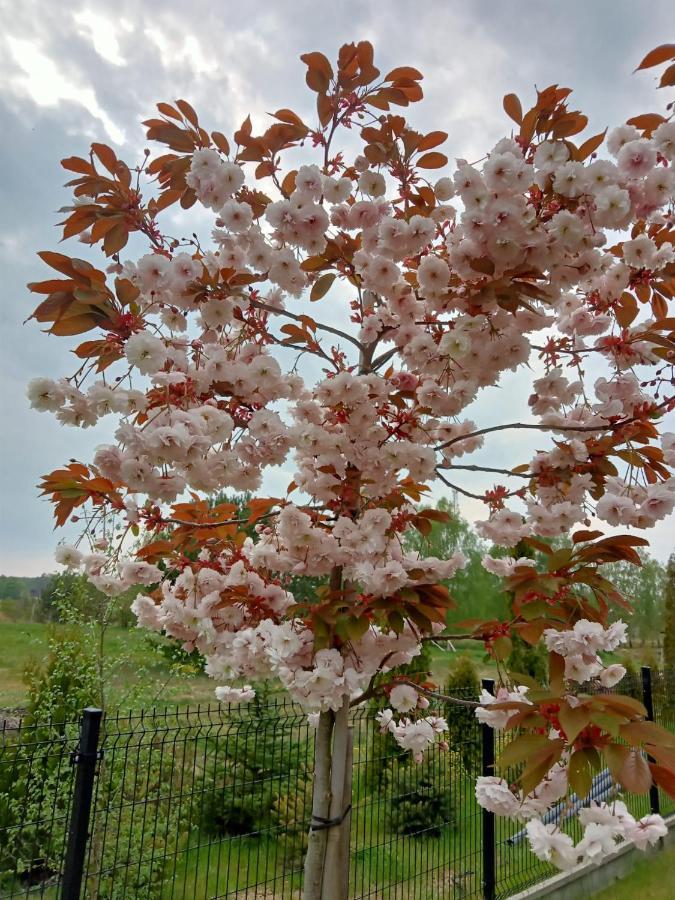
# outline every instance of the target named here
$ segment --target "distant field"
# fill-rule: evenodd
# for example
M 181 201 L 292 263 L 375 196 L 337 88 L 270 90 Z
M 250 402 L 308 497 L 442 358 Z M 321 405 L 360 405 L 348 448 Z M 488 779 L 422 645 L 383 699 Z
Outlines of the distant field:
M 114 627 L 109 629 L 105 647 L 112 657 L 125 657 L 114 675 L 111 696 L 112 703 L 135 707 L 185 705 L 214 702 L 214 681 L 202 675 L 187 677 L 180 674 L 171 675 L 168 665 L 149 645 L 146 632 L 141 629 Z M 26 702 L 26 689 L 23 679 L 23 672 L 29 663 L 43 659 L 48 651 L 47 634 L 48 626 L 41 623 L 0 621 L 0 708 L 22 707 Z M 493 677 L 497 671 L 486 658 L 482 643 L 478 641 L 456 641 L 456 654 L 449 645 L 444 643 L 432 646 L 431 675 L 441 686 L 445 680 L 449 669 L 457 653 L 470 656 L 481 677 Z M 627 651 L 637 665 L 654 655 L 650 646 Z
M 140 684 L 140 693 L 136 693 L 132 703 L 133 707 L 159 705 L 183 705 L 213 701 L 215 683 L 205 676 L 186 677 L 179 675 L 170 676 L 168 664 L 148 646 L 146 632 L 133 628 L 114 627 L 109 629 L 106 640 L 106 648 L 111 656 L 125 655 L 126 659 L 117 671 L 113 685 L 113 700 L 117 703 L 131 686 Z M 23 681 L 23 674 L 27 665 L 44 659 L 48 649 L 47 625 L 41 623 L 0 621 L 0 645 L 3 649 L 0 659 L 0 708 L 22 707 L 26 701 L 26 687 Z M 442 683 L 455 656 L 451 648 L 439 645 L 432 648 L 432 676 Z M 461 653 L 470 656 L 476 665 L 481 675 L 490 675 L 494 672 L 485 662 L 485 654 L 481 642 L 461 641 Z M 149 670 L 139 678 L 139 670 L 144 666 Z
M 182 705 L 214 701 L 214 682 L 205 676 L 189 677 L 170 675 L 167 663 L 148 646 L 145 633 L 138 629 L 114 627 L 107 634 L 106 647 L 112 657 L 125 657 L 113 677 L 113 701 L 124 705 L 123 698 L 132 686 L 138 686 L 140 692 L 129 698 L 133 707 L 159 705 Z M 17 622 L 0 622 L 0 707 L 22 707 L 26 701 L 26 687 L 23 681 L 23 672 L 28 664 L 44 659 L 48 650 L 47 625 L 39 623 Z M 142 668 L 148 668 L 144 674 L 138 675 Z

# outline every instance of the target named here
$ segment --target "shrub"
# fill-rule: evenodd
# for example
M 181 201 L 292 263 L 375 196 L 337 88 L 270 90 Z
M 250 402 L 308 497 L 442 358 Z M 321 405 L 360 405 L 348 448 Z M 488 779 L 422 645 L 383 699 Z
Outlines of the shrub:
M 85 640 L 81 629 L 75 626 L 51 626 L 48 632 L 48 655 L 43 663 L 32 663 L 25 669 L 24 676 L 28 690 L 28 723 L 42 724 L 50 721 L 55 724 L 79 720 L 82 709 L 99 701 L 99 672 L 96 658 Z
M 73 783 L 67 775 L 67 749 L 74 745 L 81 710 L 97 700 L 97 671 L 95 659 L 76 628 L 62 627 L 50 630 L 47 658 L 42 664 L 32 664 L 25 673 L 28 689 L 28 714 L 15 741 L 3 745 L 0 772 L 0 827 L 5 828 L 6 839 L 0 850 L 0 880 L 7 882 L 18 878 L 21 883 L 37 883 L 59 870 L 67 823 L 65 816 Z
M 545 645 L 540 642 L 533 646 L 524 641 L 519 635 L 514 633 L 511 637 L 513 646 L 507 662 L 508 668 L 510 672 L 522 674 L 530 677 L 541 683 L 546 683 L 548 676 L 548 655 Z
M 448 704 L 444 711 L 449 730 L 447 738 L 450 748 L 461 762 L 468 774 L 480 774 L 481 754 L 481 745 L 480 734 L 473 708 Z M 480 692 L 480 680 L 476 669 L 471 659 L 467 656 L 459 655 L 451 667 L 444 692 L 460 699 L 478 699 Z
M 450 754 L 435 750 L 426 755 L 425 760 L 419 765 L 411 761 L 409 756 L 396 762 L 388 769 L 387 776 L 389 790 L 396 793 L 391 802 L 388 825 L 391 831 L 401 835 L 425 837 L 439 835 L 444 827 L 451 826 L 455 821 L 451 784 L 451 773 L 452 759 Z
M 279 726 L 277 707 L 269 702 L 268 692 L 263 688 L 256 691 L 256 699 L 249 705 L 243 721 L 239 719 L 234 723 L 230 734 L 221 735 L 209 756 L 205 783 L 213 786 L 202 799 L 196 818 L 204 833 L 216 836 L 238 836 L 246 834 L 256 838 L 274 826 L 283 826 L 287 851 L 292 857 L 302 852 L 305 845 L 307 823 L 311 806 L 311 762 L 309 743 L 313 741 L 304 716 L 295 723 L 291 718 L 288 725 Z M 265 734 L 265 740 L 260 740 L 260 734 Z

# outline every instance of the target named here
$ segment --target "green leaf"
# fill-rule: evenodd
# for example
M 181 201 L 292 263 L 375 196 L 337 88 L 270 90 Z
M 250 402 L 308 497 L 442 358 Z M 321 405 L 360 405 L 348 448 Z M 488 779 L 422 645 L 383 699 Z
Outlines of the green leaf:
M 571 559 L 573 551 L 569 548 L 563 548 L 556 551 L 550 555 L 547 561 L 547 568 L 549 572 L 552 572 L 567 565 Z
M 512 644 L 512 640 L 506 636 L 500 636 L 493 641 L 492 646 L 493 655 L 496 660 L 501 661 L 506 660 L 511 653 L 513 645 Z
M 405 627 L 405 621 L 400 613 L 396 611 L 391 611 L 388 615 L 388 621 L 391 628 L 397 635 L 402 633 Z
M 367 632 L 370 624 L 368 619 L 365 617 L 356 618 L 350 617 L 339 623 L 337 630 L 341 635 L 346 637 L 352 641 L 357 641 Z
M 521 614 L 523 619 L 528 622 L 546 616 L 551 612 L 551 608 L 543 600 L 536 600 L 529 603 L 523 604 Z
M 591 711 L 587 706 L 583 705 L 572 708 L 565 702 L 559 710 L 558 717 L 561 724 L 564 730 L 569 743 L 573 743 L 576 739 L 581 731 L 590 723 L 591 717 Z
M 591 722 L 597 725 L 606 732 L 612 735 L 612 737 L 619 738 L 620 734 L 619 730 L 621 725 L 625 720 L 624 716 L 619 718 L 611 713 L 593 712 L 591 716 Z
M 590 761 L 585 750 L 583 749 L 574 752 L 570 759 L 568 767 L 568 778 L 570 786 L 580 800 L 584 798 L 589 794 L 592 783 L 592 771 Z
M 537 787 L 554 764 L 559 761 L 565 746 L 563 740 L 557 740 L 553 741 L 548 741 L 549 747 L 543 748 L 531 756 L 520 778 L 520 783 L 524 794 L 528 794 Z
M 501 753 L 497 761 L 498 765 L 503 768 L 515 765 L 524 761 L 534 753 L 544 748 L 550 748 L 551 743 L 545 735 L 529 734 L 520 736 L 508 744 Z

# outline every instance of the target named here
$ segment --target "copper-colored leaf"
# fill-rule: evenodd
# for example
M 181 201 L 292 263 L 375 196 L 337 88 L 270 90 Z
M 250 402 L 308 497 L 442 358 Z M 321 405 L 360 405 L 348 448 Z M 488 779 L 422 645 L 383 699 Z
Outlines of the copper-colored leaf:
M 288 172 L 281 183 L 281 193 L 288 199 L 295 189 L 297 170 L 294 169 Z
M 196 113 L 192 106 L 187 101 L 180 99 L 175 101 L 178 108 L 183 115 L 195 128 L 199 128 L 198 118 Z
M 655 48 L 648 53 L 646 55 L 638 66 L 635 71 L 637 71 L 655 66 L 672 59 L 675 59 L 675 44 L 664 44 Z
M 562 693 L 564 681 L 565 661 L 561 655 L 554 652 L 549 652 L 549 682 L 552 693 Z
M 651 721 L 640 721 L 625 724 L 621 726 L 620 731 L 621 735 L 625 740 L 633 745 L 637 745 L 643 743 L 651 743 L 675 749 L 675 735 L 656 723 Z
M 650 762 L 649 767 L 655 783 L 672 798 L 675 799 L 675 773 L 669 769 Z
M 553 135 L 558 138 L 569 137 L 583 131 L 588 123 L 588 118 L 582 114 L 570 114 L 560 118 L 553 127 Z
M 118 252 L 125 247 L 128 241 L 129 232 L 126 226 L 123 222 L 119 222 L 106 233 L 103 243 L 103 248 L 106 255 L 110 256 Z
M 336 273 L 327 273 L 318 278 L 312 287 L 310 294 L 310 301 L 318 301 L 327 293 L 336 277 Z
M 278 110 L 274 113 L 274 117 L 283 122 L 296 125 L 301 128 L 305 129 L 306 127 L 301 118 L 296 113 L 289 109 L 285 108 Z
M 323 92 L 327 91 L 331 80 L 333 76 L 333 69 L 328 59 L 321 52 L 313 52 L 301 55 L 300 59 L 308 65 L 308 70 L 306 74 L 306 82 L 311 89 L 317 92 Z
M 319 93 L 317 97 L 317 112 L 321 125 L 325 127 L 333 116 L 334 108 L 332 103 L 328 96 L 324 93 Z
M 448 139 L 448 133 L 441 131 L 433 131 L 423 136 L 417 145 L 416 149 L 420 152 L 428 150 L 440 145 Z
M 583 161 L 599 148 L 603 142 L 607 131 L 606 127 L 604 131 L 587 139 L 577 150 L 575 154 L 575 159 L 578 161 Z
M 671 64 L 665 71 L 662 76 L 659 84 L 659 88 L 675 85 L 675 64 Z
M 396 81 L 400 79 L 410 79 L 418 81 L 423 79 L 423 75 L 416 69 L 412 67 L 404 66 L 402 67 L 398 67 L 390 71 L 384 78 L 385 81 Z
M 654 293 L 652 296 L 650 303 L 653 314 L 657 321 L 664 319 L 668 316 L 668 303 L 661 295 Z
M 520 135 L 522 141 L 528 144 L 532 141 L 539 114 L 539 112 L 536 107 L 528 111 L 524 116 L 521 124 Z
M 129 305 L 137 299 L 140 293 L 140 289 L 128 279 L 124 278 L 115 278 L 115 294 L 123 305 Z
M 646 113 L 630 118 L 632 119 L 627 120 L 627 124 L 631 125 L 643 131 L 647 137 L 650 137 L 652 132 L 661 124 L 667 120 L 661 115 L 657 113 Z
M 610 743 L 603 751 L 609 769 L 612 776 L 615 781 L 619 781 L 619 774 L 629 754 L 629 748 L 622 744 Z
M 228 140 L 221 132 L 215 131 L 211 133 L 211 137 L 215 144 L 217 148 L 227 155 L 229 155 L 230 151 L 230 146 Z
M 111 174 L 115 174 L 118 162 L 117 158 L 113 150 L 107 145 L 99 143 L 92 143 L 92 150 L 94 153 L 105 167 Z
M 615 315 L 618 322 L 623 328 L 627 328 L 638 315 L 638 306 L 637 301 L 633 295 L 624 291 L 615 309 Z
M 630 749 L 618 773 L 620 783 L 624 789 L 632 793 L 641 794 L 646 793 L 649 789 L 652 783 L 652 779 L 649 767 L 647 762 L 638 750 Z
M 597 531 L 583 530 L 575 532 L 572 536 L 573 543 L 585 542 L 594 540 L 603 535 L 603 532 Z
M 69 157 L 61 160 L 61 166 L 67 170 L 81 174 L 90 175 L 94 173 L 94 169 L 89 161 L 76 157 Z
M 510 93 L 503 97 L 503 107 L 508 116 L 520 125 L 522 123 L 523 115 L 522 106 L 520 101 L 516 94 Z
M 436 151 L 423 154 L 415 163 L 417 167 L 424 168 L 440 168 L 448 164 L 448 159 L 445 155 Z

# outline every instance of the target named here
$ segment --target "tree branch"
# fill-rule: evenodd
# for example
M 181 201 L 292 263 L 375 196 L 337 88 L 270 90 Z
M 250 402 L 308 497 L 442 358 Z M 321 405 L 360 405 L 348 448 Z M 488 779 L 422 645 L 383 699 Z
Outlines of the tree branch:
M 209 522 L 203 523 L 187 521 L 172 518 L 162 519 L 162 523 L 197 528 L 216 528 L 230 525 L 247 524 L 252 524 L 257 521 L 273 517 L 279 514 L 280 510 L 275 510 L 256 517 L 252 520 L 249 518 L 239 518 L 214 522 Z
M 506 424 L 488 427 L 455 437 L 434 447 L 434 450 L 439 451 L 462 441 L 485 434 L 511 429 L 524 429 L 542 431 L 599 432 L 613 430 L 619 426 L 609 424 L 606 426 L 579 426 L 547 425 L 535 423 L 509 423 Z
M 423 687 L 413 681 L 404 679 L 397 682 L 407 684 L 426 696 L 441 700 L 447 703 L 458 705 L 474 709 L 481 706 L 480 702 L 457 698 L 434 691 Z
M 480 495 L 465 489 L 449 481 L 441 472 L 437 466 L 435 470 L 439 479 L 448 487 L 469 498 L 478 500 L 482 502 L 486 502 L 485 494 Z M 512 496 L 520 495 L 520 492 L 525 488 L 514 491 L 510 491 L 503 495 L 502 500 Z
M 250 305 L 258 309 L 262 310 L 294 320 L 304 324 L 302 316 L 287 311 L 267 304 L 260 301 L 249 298 Z M 357 339 L 345 332 L 337 328 L 317 322 L 316 324 L 317 328 L 349 341 L 361 351 L 363 348 L 362 344 Z
M 453 634 L 431 635 L 421 637 L 421 641 L 426 642 L 431 642 L 435 643 L 441 641 L 450 641 L 467 639 L 480 640 L 473 635 L 464 633 L 465 634 Z
M 508 476 L 518 477 L 529 480 L 534 477 L 533 473 L 528 472 L 524 473 L 515 472 L 507 469 L 496 468 L 476 465 L 460 465 L 452 464 L 450 468 L 453 470 L 464 470 L 469 471 L 502 474 Z

